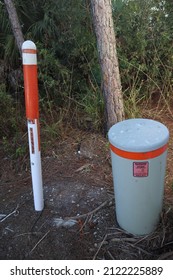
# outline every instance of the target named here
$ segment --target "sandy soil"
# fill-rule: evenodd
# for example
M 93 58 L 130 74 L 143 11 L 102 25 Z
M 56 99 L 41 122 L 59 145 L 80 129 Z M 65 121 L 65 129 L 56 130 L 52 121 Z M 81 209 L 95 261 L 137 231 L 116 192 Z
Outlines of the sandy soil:
M 173 134 L 173 119 L 171 115 L 164 112 L 154 117 L 168 126 L 171 136 L 169 145 L 167 171 L 166 175 L 164 205 L 160 222 L 156 230 L 149 235 L 140 237 L 134 236 L 122 230 L 118 225 L 116 221 L 110 154 L 107 140 L 100 134 L 71 129 L 63 135 L 61 139 L 53 140 L 42 150 L 42 160 L 45 206 L 43 212 L 35 212 L 33 205 L 32 187 L 29 163 L 29 155 L 15 160 L 6 155 L 1 148 L 0 153 L 0 259 L 173 259 L 173 190 L 172 186 L 173 178 L 172 166 L 173 154 L 172 144 Z M 149 113 L 145 110 L 145 114 L 149 117 Z

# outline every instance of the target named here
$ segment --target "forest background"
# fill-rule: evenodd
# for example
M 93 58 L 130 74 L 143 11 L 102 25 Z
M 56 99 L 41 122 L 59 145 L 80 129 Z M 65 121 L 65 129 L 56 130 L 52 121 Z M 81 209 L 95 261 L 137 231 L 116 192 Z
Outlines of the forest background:
M 62 0 L 31 1 L 15 0 L 15 4 L 25 40 L 33 40 L 37 46 L 38 52 L 38 71 L 40 102 L 40 117 L 42 132 L 48 134 L 49 140 L 58 138 L 71 126 L 86 130 L 104 132 L 104 103 L 102 93 L 101 73 L 99 64 L 96 40 L 92 20 L 90 4 L 90 0 Z M 113 17 L 115 25 L 116 39 L 126 118 L 140 116 L 140 105 L 163 101 L 169 108 L 172 98 L 173 70 L 173 2 L 169 0 L 164 1 L 156 0 L 141 1 L 137 0 L 112 0 Z M 21 145 L 21 141 L 27 144 L 26 133 L 26 128 L 22 66 L 22 62 L 15 41 L 4 2 L 0 0 L 0 58 L 1 62 L 0 69 L 0 139 L 4 149 L 15 157 L 26 154 L 27 145 Z M 8 140 L 12 138 L 12 143 Z

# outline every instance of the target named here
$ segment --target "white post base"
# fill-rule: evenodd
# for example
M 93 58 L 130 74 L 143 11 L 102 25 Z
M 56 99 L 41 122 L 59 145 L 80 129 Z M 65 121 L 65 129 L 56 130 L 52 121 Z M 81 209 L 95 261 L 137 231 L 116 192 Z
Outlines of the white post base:
M 38 128 L 39 124 L 37 119 L 33 120 L 35 121 L 29 121 L 28 119 L 28 133 L 29 141 L 30 161 L 31 166 L 32 184 L 33 190 L 34 202 L 35 210 L 38 211 L 42 211 L 44 207 L 43 189 L 42 176 L 41 159 L 41 155 L 39 141 L 39 130 Z

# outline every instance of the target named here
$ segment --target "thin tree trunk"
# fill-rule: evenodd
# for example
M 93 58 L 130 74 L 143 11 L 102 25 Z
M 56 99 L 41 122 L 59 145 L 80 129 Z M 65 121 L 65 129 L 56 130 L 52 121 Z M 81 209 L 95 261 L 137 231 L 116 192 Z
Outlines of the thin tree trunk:
M 118 61 L 116 47 L 116 42 L 113 22 L 112 13 L 112 9 L 111 0 L 91 0 L 91 4 L 92 10 L 94 27 L 96 35 L 97 41 L 97 45 L 102 74 L 102 78 L 103 92 L 105 101 L 105 105 L 107 122 L 107 130 L 115 123 L 124 119 L 124 112 L 122 92 Z
M 14 36 L 19 50 L 21 57 L 22 55 L 22 50 L 21 48 L 24 41 L 23 35 L 20 23 L 19 22 L 18 16 L 16 10 L 15 5 L 13 0 L 4 0 L 5 5 L 8 12 L 11 25 Z

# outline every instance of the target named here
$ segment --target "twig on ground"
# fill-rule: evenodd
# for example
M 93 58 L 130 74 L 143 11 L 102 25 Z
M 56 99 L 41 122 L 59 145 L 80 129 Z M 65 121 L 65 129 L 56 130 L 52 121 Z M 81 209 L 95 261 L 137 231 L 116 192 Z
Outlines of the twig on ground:
M 0 214 L 0 220 L 2 220 L 5 216 L 6 218 L 6 214 Z
M 106 234 L 103 239 L 102 242 L 101 242 L 99 247 L 93 258 L 93 260 L 95 260 L 98 254 L 101 249 L 101 247 L 102 247 L 104 243 L 107 238 L 107 234 Z
M 18 206 L 14 209 L 16 210 L 14 210 L 3 218 L 3 219 L 0 220 L 0 223 L 4 221 L 12 215 L 14 214 L 14 215 L 18 213 L 18 211 L 19 205 L 16 205 Z
M 165 240 L 166 231 L 164 227 L 163 232 L 163 236 L 161 244 L 161 246 L 162 248 Z
M 110 229 L 113 230 L 113 229 L 125 234 L 129 236 L 129 235 L 132 236 L 132 234 L 121 228 L 115 227 Z
M 134 248 L 135 248 L 141 252 L 142 252 L 148 255 L 152 255 L 153 254 L 145 250 L 140 247 L 137 246 L 130 243 L 127 244 L 129 245 Z
M 44 235 L 35 245 L 29 253 L 29 255 L 33 252 L 38 245 L 42 242 L 45 237 L 49 234 L 50 230 L 48 230 Z
M 73 172 L 78 172 L 89 171 L 90 166 L 92 169 L 93 165 L 94 164 L 88 163 L 86 164 L 85 164 Z
M 138 240 L 134 245 L 136 245 L 141 242 L 148 238 L 150 236 L 148 235 L 147 235 L 143 237 Z
M 112 260 L 116 260 L 115 259 L 109 250 L 107 250 L 108 255 L 109 255 Z
M 82 233 L 84 228 L 86 225 L 89 219 L 88 216 L 87 216 L 85 220 L 82 224 L 79 230 L 80 233 Z
M 25 233 L 19 234 L 14 236 L 13 238 L 15 238 L 27 235 L 28 237 L 28 235 L 32 235 L 36 234 L 34 235 L 38 234 L 37 235 L 41 233 L 42 232 L 27 232 L 29 233 Z

